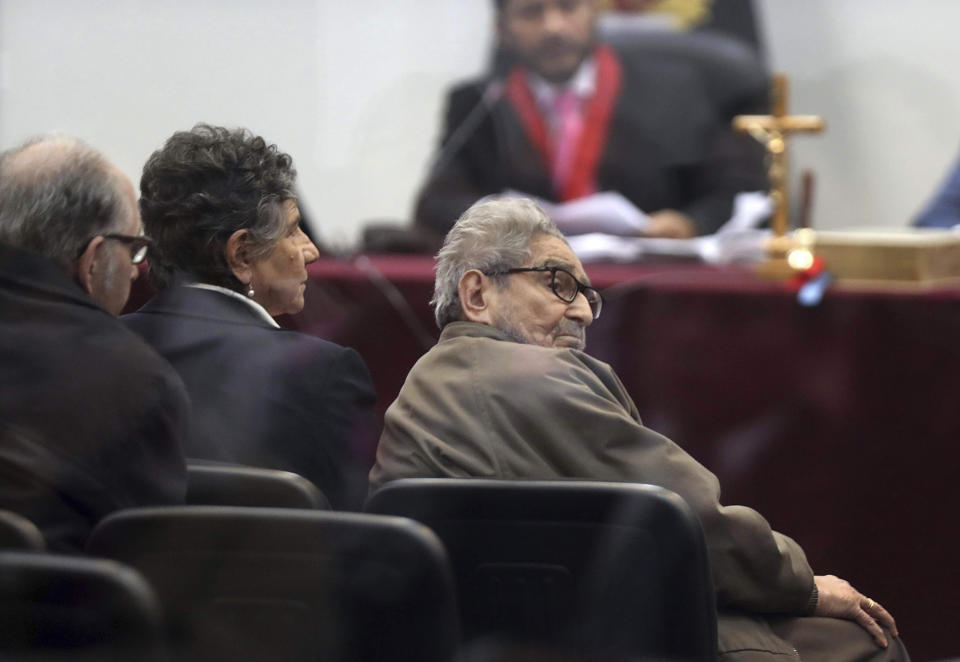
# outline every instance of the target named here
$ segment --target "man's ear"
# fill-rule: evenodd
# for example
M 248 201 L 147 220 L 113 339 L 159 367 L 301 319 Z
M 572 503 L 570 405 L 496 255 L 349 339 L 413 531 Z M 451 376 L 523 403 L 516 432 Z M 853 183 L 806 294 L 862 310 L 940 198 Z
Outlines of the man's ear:
M 92 295 L 94 291 L 96 280 L 96 274 L 105 267 L 99 254 L 99 248 L 105 241 L 103 236 L 95 236 L 87 245 L 87 246 L 75 263 L 75 278 L 80 285 L 87 293 Z
M 250 256 L 249 245 L 249 232 L 245 229 L 235 231 L 228 239 L 225 250 L 225 256 L 229 267 L 234 275 L 241 283 L 249 284 L 253 274 L 252 270 L 253 266 Z
M 458 295 L 465 319 L 469 321 L 482 323 L 493 326 L 494 317 L 493 312 L 496 302 L 496 288 L 490 279 L 478 270 L 474 269 L 464 273 L 458 284 Z

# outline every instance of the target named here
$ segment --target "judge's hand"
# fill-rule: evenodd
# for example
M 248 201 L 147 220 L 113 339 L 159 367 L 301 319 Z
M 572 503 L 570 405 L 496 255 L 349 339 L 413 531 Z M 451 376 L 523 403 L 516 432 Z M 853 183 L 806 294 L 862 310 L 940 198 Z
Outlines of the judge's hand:
M 855 621 L 868 631 L 882 648 L 886 648 L 888 644 L 880 625 L 886 628 L 895 636 L 899 636 L 894 619 L 880 604 L 863 595 L 851 586 L 848 582 L 833 575 L 814 576 L 819 595 L 814 615 L 845 619 Z
M 642 236 L 685 239 L 696 236 L 696 227 L 690 218 L 675 210 L 667 209 L 648 214 L 648 222 L 642 232 Z

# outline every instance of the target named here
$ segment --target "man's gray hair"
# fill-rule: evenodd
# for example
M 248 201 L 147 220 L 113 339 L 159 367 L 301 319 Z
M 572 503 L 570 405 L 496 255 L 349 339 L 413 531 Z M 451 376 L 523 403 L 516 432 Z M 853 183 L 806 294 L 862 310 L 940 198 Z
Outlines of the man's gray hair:
M 458 293 L 459 280 L 469 270 L 476 269 L 486 273 L 499 272 L 522 266 L 529 257 L 531 240 L 538 235 L 554 236 L 566 241 L 560 231 L 539 206 L 530 199 L 502 197 L 475 204 L 462 215 L 447 235 L 437 257 L 435 287 L 431 303 L 434 308 L 436 322 L 441 329 L 448 323 L 462 319 L 463 313 Z M 502 287 L 504 276 L 493 276 L 495 283 Z
M 18 147 L 0 153 L 0 242 L 33 251 L 57 262 L 67 269 L 74 262 L 92 237 L 118 229 L 131 204 L 124 195 L 123 177 L 103 155 L 79 139 L 70 136 L 56 134 L 33 138 Z

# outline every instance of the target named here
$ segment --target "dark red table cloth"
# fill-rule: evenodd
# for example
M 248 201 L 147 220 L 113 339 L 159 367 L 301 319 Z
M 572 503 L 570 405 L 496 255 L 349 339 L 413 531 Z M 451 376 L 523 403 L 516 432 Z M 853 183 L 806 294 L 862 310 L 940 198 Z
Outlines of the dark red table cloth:
M 954 400 L 960 392 L 960 288 L 945 287 L 922 290 L 832 288 L 815 308 L 798 305 L 794 288 L 757 279 L 748 270 L 679 264 L 589 266 L 587 272 L 605 297 L 603 315 L 588 331 L 588 351 L 613 365 L 633 397 L 646 424 L 675 440 L 720 477 L 724 503 L 754 506 L 777 528 L 802 543 L 816 572 L 840 575 L 892 610 L 916 661 L 960 654 L 960 646 L 952 627 L 960 618 L 960 573 L 954 528 L 960 509 L 956 479 L 960 462 L 960 407 Z M 379 415 L 392 402 L 411 366 L 438 336 L 428 303 L 433 286 L 433 261 L 428 257 L 372 256 L 343 261 L 326 259 L 311 265 L 306 310 L 284 324 L 356 348 L 367 361 L 379 394 Z

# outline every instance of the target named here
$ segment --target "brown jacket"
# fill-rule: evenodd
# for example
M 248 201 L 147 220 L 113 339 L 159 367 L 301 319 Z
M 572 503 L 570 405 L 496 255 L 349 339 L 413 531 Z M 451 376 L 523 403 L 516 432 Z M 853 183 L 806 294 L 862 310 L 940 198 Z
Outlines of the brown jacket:
M 756 613 L 809 614 L 814 576 L 798 543 L 772 530 L 762 515 L 747 507 L 720 505 L 720 487 L 715 476 L 670 440 L 643 426 L 635 406 L 611 367 L 577 350 L 553 349 L 511 342 L 495 328 L 470 322 L 456 322 L 445 327 L 438 343 L 413 367 L 398 397 L 387 412 L 375 465 L 370 475 L 372 489 L 392 479 L 411 477 L 579 478 L 650 483 L 672 490 L 682 496 L 699 516 L 705 532 L 719 606 Z
M 409 477 L 574 478 L 652 483 L 674 491 L 688 502 L 701 519 L 709 552 L 718 605 L 718 651 L 725 662 L 753 662 L 801 658 L 804 662 L 850 660 L 909 660 L 900 639 L 890 639 L 889 650 L 880 649 L 856 622 L 829 618 L 793 618 L 809 614 L 815 604 L 813 573 L 799 544 L 772 529 L 759 513 L 743 506 L 721 506 L 718 479 L 673 442 L 643 426 L 635 406 L 611 367 L 577 350 L 545 348 L 513 342 L 493 327 L 465 321 L 446 325 L 438 343 L 412 368 L 396 401 L 389 408 L 370 480 L 372 489 L 391 480 Z

